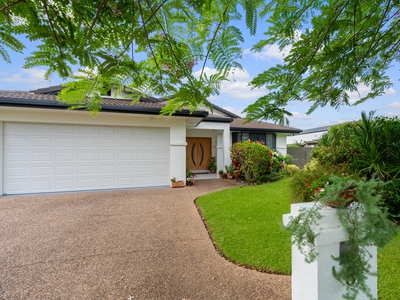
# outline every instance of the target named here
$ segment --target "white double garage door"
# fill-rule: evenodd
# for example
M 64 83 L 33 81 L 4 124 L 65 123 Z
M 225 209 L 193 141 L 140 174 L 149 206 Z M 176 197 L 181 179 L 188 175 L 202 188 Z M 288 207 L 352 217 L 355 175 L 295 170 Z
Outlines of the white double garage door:
M 33 193 L 112 189 L 169 185 L 169 175 L 170 147 L 169 128 L 130 127 L 110 126 L 21 123 L 5 122 L 3 133 L 3 193 L 8 195 Z

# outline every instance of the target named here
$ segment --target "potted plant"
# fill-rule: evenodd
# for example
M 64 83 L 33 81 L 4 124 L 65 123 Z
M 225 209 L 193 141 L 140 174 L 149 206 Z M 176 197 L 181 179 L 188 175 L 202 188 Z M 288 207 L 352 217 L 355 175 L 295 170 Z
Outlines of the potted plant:
M 219 170 L 218 174 L 219 173 L 221 180 L 223 178 L 223 174 L 224 174 L 223 170 Z
M 216 173 L 217 166 L 216 165 L 216 157 L 214 156 L 210 158 L 210 160 L 209 169 L 210 173 Z
M 173 188 L 177 188 L 184 187 L 184 183 L 183 180 L 176 180 L 176 179 L 174 176 L 171 180 L 171 187 Z
M 186 173 L 186 185 L 188 186 L 192 186 L 194 183 L 194 177 L 196 177 L 196 175 L 192 172 L 189 170 L 187 170 Z
M 228 179 L 233 179 L 233 176 L 235 168 L 234 165 L 230 164 L 232 165 L 226 165 L 225 167 Z
M 383 247 L 391 238 L 397 234 L 398 229 L 395 223 L 388 218 L 389 214 L 382 204 L 382 187 L 385 183 L 375 178 L 369 180 L 359 179 L 352 179 L 347 177 L 332 175 L 326 182 L 315 188 L 314 203 L 310 208 L 301 210 L 296 217 L 292 217 L 286 227 L 292 232 L 293 242 L 304 256 L 307 262 L 311 262 L 315 260 L 318 254 L 314 242 L 318 234 L 315 230 L 318 225 L 318 220 L 322 218 L 320 213 L 322 208 L 329 206 L 335 208 L 338 219 L 347 233 L 348 239 L 346 243 L 347 251 L 339 257 L 332 257 L 340 262 L 340 270 L 332 268 L 333 276 L 346 287 L 345 299 L 354 299 L 359 292 L 363 292 L 371 299 L 373 298 L 366 282 L 367 275 L 374 275 L 369 270 L 368 258 L 371 256 L 366 247 L 372 245 Z

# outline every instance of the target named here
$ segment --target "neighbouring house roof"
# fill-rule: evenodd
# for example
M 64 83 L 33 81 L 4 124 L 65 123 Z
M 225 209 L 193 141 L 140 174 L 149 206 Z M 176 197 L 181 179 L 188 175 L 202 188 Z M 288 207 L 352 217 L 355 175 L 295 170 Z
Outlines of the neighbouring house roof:
M 319 127 L 308 129 L 302 131 L 301 134 L 307 134 L 311 133 L 320 132 L 328 131 L 331 126 L 331 125 L 329 126 L 325 126 Z
M 277 125 L 277 124 L 258 121 L 251 121 L 246 123 L 245 119 L 239 118 L 234 118 L 230 125 L 231 129 L 231 131 L 238 131 L 269 132 L 292 133 L 300 133 L 301 131 L 302 130 L 296 128 L 285 126 Z
M 60 85 L 55 85 L 57 86 L 52 86 L 29 91 L 31 93 L 38 94 L 42 94 L 57 95 L 64 87 Z
M 70 105 L 58 101 L 55 94 L 36 94 L 28 92 L 18 92 L 0 91 L 0 106 L 30 107 L 35 108 L 41 108 L 64 109 L 68 108 Z M 112 97 L 103 97 L 102 111 L 125 113 L 158 114 L 165 105 L 165 102 L 153 101 L 149 98 L 131 105 L 131 100 L 121 99 L 116 99 Z M 175 116 L 204 117 L 208 116 L 208 112 L 203 110 L 198 110 L 191 114 L 189 110 L 183 110 L 172 114 Z

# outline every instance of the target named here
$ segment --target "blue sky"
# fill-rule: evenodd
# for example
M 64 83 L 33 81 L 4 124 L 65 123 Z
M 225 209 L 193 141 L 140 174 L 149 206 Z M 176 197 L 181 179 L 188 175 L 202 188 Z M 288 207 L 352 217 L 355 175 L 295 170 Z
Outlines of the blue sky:
M 223 108 L 240 115 L 243 110 L 265 93 L 265 89 L 250 90 L 247 83 L 258 74 L 272 66 L 283 62 L 283 56 L 276 45 L 264 48 L 261 53 L 254 53 L 250 51 L 251 46 L 263 37 L 261 33 L 266 30 L 259 26 L 257 35 L 250 37 L 244 29 L 245 43 L 241 46 L 244 50 L 241 63 L 244 69 L 243 71 L 237 71 L 230 77 L 231 81 L 223 84 L 219 96 L 210 98 L 211 102 Z M 362 111 L 376 110 L 378 115 L 391 117 L 400 115 L 400 99 L 399 64 L 395 64 L 387 73 L 393 82 L 393 86 L 385 95 L 365 102 L 355 107 L 342 107 L 338 111 L 329 107 L 319 108 L 310 115 L 304 115 L 311 105 L 309 103 L 291 102 L 287 108 L 294 115 L 289 118 L 290 126 L 302 129 L 306 129 L 345 122 L 359 119 Z M 57 75 L 53 75 L 50 82 L 43 79 L 46 68 L 42 67 L 30 69 L 23 69 L 24 58 L 35 49 L 35 44 L 25 41 L 26 48 L 23 54 L 9 52 L 13 64 L 8 64 L 0 59 L 0 90 L 30 90 L 59 84 L 63 82 Z M 366 94 L 369 90 L 364 86 L 359 86 L 361 96 Z M 355 93 L 351 93 L 351 101 L 356 102 L 360 97 Z M 212 73 L 212 68 L 207 71 Z M 194 72 L 199 71 L 194 68 Z

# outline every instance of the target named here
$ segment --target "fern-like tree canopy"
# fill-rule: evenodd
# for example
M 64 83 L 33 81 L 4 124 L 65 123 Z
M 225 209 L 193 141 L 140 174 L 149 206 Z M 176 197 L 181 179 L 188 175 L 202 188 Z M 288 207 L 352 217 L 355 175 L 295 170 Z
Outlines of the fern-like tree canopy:
M 387 71 L 395 62 L 400 60 L 400 0 L 346 0 L 342 1 L 334 0 L 272 0 L 268 6 L 268 21 L 270 25 L 265 33 L 266 37 L 254 46 L 252 50 L 261 51 L 266 45 L 277 44 L 282 49 L 286 47 L 291 50 L 282 63 L 261 73 L 252 80 L 251 84 L 254 88 L 265 87 L 269 90 L 268 94 L 260 98 L 256 102 L 245 109 L 248 119 L 271 119 L 282 122 L 290 113 L 283 109 L 290 101 L 306 101 L 310 103 L 310 108 L 307 114 L 311 113 L 318 107 L 330 106 L 336 109 L 344 105 L 356 105 L 381 95 L 392 85 L 392 81 L 400 78 L 388 78 Z M 358 87 L 364 85 L 369 88 L 369 92 L 354 103 L 350 102 L 349 93 L 358 91 Z
M 128 87 L 139 96 L 147 93 L 163 97 L 173 95 L 163 112 L 169 114 L 186 106 L 193 111 L 201 104 L 211 106 L 207 98 L 218 93 L 220 86 L 232 68 L 241 69 L 240 60 L 242 52 L 239 44 L 244 41 L 240 29 L 231 24 L 241 18 L 251 34 L 255 34 L 259 15 L 267 21 L 265 37 L 253 47 L 253 51 L 260 51 L 267 45 L 278 44 L 281 49 L 288 47 L 290 51 L 282 64 L 274 66 L 255 77 L 250 84 L 255 88 L 266 87 L 269 92 L 245 110 L 249 119 L 267 119 L 283 123 L 291 113 L 285 108 L 291 100 L 310 101 L 310 113 L 318 107 L 329 105 L 335 108 L 345 105 L 352 105 L 349 100 L 349 92 L 357 91 L 357 87 L 364 83 L 371 91 L 356 104 L 383 94 L 391 85 L 391 79 L 385 74 L 389 67 L 400 58 L 400 0 L 343 0 L 151 0 L 0 0 L 0 59 L 10 63 L 9 50 L 21 52 L 25 46 L 17 39 L 20 34 L 41 43 L 25 62 L 25 68 L 48 66 L 47 76 L 55 72 L 65 79 L 72 77 L 72 66 L 79 65 L 85 75 L 76 77 L 61 94 L 62 100 L 75 106 L 93 110 L 99 109 L 100 95 L 112 87 Z M 200 76 L 193 76 L 193 67 L 197 64 L 201 67 Z M 204 72 L 206 64 L 216 69 L 216 73 L 208 74 Z
M 243 18 L 237 10 L 246 11 L 244 17 L 251 33 L 255 32 L 256 12 L 263 0 L 135 0 L 129 1 L 107 0 L 0 0 L 0 58 L 10 63 L 10 57 L 7 51 L 21 52 L 25 46 L 18 40 L 18 35 L 24 35 L 31 41 L 42 42 L 26 60 L 24 67 L 29 68 L 40 66 L 48 67 L 46 77 L 56 72 L 64 79 L 72 77 L 76 80 L 66 86 L 60 96 L 62 100 L 74 106 L 91 110 L 97 110 L 101 101 L 99 95 L 113 87 L 127 87 L 139 97 L 147 93 L 159 96 L 173 96 L 164 110 L 167 115 L 186 106 L 193 110 L 201 104 L 211 105 L 207 99 L 210 95 L 217 94 L 221 83 L 232 68 L 242 69 L 239 61 L 243 50 L 238 46 L 243 40 L 241 31 L 229 22 Z M 192 70 L 197 63 L 202 67 L 201 75 L 194 77 Z M 208 63 L 218 71 L 212 74 L 207 74 L 203 71 Z M 73 77 L 72 68 L 78 65 L 84 75 Z

